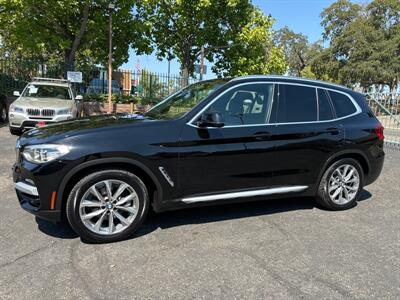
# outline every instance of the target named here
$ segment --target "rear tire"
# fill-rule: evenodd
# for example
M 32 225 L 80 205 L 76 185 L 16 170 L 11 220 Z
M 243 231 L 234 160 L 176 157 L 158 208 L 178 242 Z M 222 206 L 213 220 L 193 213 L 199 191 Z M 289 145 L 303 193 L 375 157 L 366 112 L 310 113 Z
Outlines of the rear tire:
M 11 134 L 13 135 L 17 135 L 17 136 L 21 135 L 22 131 L 20 128 L 15 128 L 10 126 L 9 129 Z
M 316 202 L 323 207 L 330 210 L 343 210 L 351 208 L 356 205 L 363 187 L 364 177 L 364 172 L 359 162 L 351 158 L 344 158 L 335 162 L 328 167 L 321 179 L 316 196 Z
M 124 170 L 101 170 L 93 173 L 83 178 L 74 186 L 69 195 L 66 206 L 66 213 L 68 221 L 75 232 L 84 240 L 94 243 L 107 243 L 119 241 L 129 238 L 140 226 L 146 217 L 149 205 L 149 199 L 146 187 L 140 178 L 129 172 Z

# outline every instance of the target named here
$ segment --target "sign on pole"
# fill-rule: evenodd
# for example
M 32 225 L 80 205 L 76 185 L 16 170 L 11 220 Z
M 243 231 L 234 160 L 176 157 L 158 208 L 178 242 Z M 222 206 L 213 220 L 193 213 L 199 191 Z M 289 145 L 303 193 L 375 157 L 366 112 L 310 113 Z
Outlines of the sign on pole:
M 82 83 L 82 72 L 77 72 L 67 71 L 67 79 L 72 83 Z

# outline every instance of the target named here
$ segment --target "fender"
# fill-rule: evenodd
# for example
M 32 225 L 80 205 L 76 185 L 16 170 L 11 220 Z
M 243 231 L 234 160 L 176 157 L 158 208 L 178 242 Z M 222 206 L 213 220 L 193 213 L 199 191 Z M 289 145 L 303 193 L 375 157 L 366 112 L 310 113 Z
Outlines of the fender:
M 336 158 L 347 154 L 354 154 L 361 155 L 367 163 L 368 169 L 370 169 L 370 164 L 368 159 L 366 155 L 361 150 L 355 149 L 345 149 L 347 150 L 342 150 L 333 154 L 333 155 L 329 157 L 329 158 L 324 164 L 319 173 L 318 177 L 318 181 L 316 183 L 317 188 L 319 184 L 321 179 L 327 168 Z M 364 174 L 364 183 L 366 180 L 367 174 Z
M 156 186 L 157 190 L 155 194 L 155 199 L 156 205 L 161 202 L 162 198 L 162 187 L 159 181 L 152 171 L 145 165 L 139 161 L 127 158 L 119 157 L 114 158 L 102 158 L 88 161 L 81 164 L 75 167 L 67 173 L 62 180 L 57 193 L 57 209 L 61 210 L 62 206 L 62 199 L 65 188 L 68 183 L 72 177 L 80 171 L 88 167 L 110 163 L 123 163 L 138 167 L 140 168 L 152 179 Z

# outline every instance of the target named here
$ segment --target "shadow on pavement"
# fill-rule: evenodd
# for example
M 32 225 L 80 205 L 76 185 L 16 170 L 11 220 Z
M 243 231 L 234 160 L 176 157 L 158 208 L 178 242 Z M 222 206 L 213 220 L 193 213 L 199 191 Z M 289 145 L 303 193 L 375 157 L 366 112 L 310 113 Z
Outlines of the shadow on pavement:
M 134 239 L 152 232 L 158 229 L 163 229 L 192 224 L 202 224 L 230 220 L 259 216 L 264 215 L 269 215 L 291 211 L 311 209 L 315 208 L 315 202 L 313 198 L 307 197 L 293 198 L 266 200 L 251 202 L 245 202 L 213 206 L 191 208 L 167 212 L 157 213 L 150 211 L 146 220 L 142 226 L 134 236 L 129 239 Z M 68 239 L 72 239 L 78 237 L 68 224 L 54 224 L 43 220 L 37 219 L 38 227 L 45 234 L 59 238 Z M 360 201 L 368 200 L 372 195 L 364 189 L 361 194 Z

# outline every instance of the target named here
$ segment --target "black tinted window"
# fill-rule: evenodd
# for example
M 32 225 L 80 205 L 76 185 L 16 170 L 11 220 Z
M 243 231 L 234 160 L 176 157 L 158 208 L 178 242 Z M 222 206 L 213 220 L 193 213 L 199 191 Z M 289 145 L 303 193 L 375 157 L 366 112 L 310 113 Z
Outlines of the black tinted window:
M 323 121 L 324 120 L 330 120 L 334 118 L 334 117 L 332 109 L 327 93 L 327 91 L 320 89 L 318 89 L 318 98 L 319 116 L 319 120 Z
M 273 84 L 250 84 L 246 85 L 243 85 L 233 89 L 224 94 L 209 107 L 209 110 L 220 112 L 223 118 L 225 126 L 236 125 L 259 124 L 265 124 L 268 119 L 268 114 L 270 103 L 272 102 L 273 92 Z
M 300 86 L 294 85 L 279 85 L 279 97 L 278 118 L 277 123 L 296 122 L 317 121 L 317 108 L 316 89 L 314 88 Z
M 329 91 L 329 94 L 337 116 L 338 118 L 350 115 L 356 112 L 356 109 L 354 105 L 350 99 L 345 95 L 344 94 L 331 91 Z

